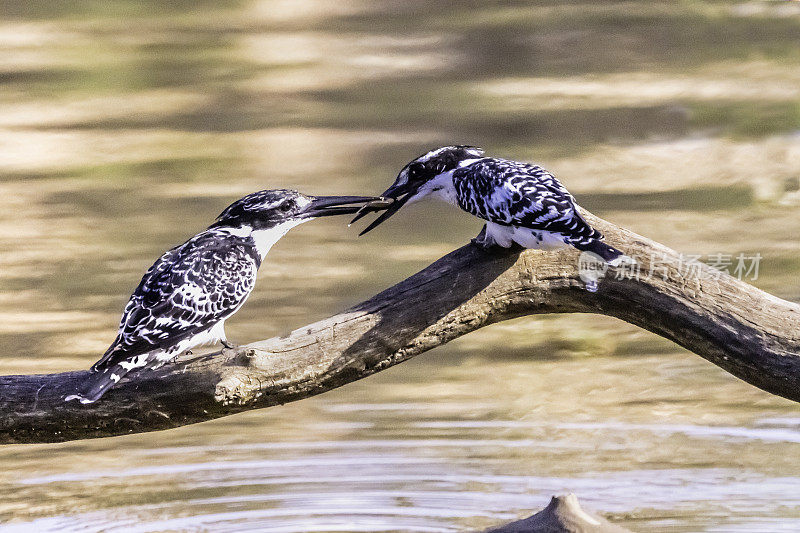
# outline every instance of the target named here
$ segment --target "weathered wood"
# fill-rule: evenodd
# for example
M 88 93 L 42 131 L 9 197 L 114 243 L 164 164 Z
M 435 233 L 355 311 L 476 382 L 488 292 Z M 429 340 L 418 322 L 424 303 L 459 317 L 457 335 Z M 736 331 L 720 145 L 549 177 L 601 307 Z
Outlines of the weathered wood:
M 519 316 L 543 313 L 582 312 L 611 315 L 666 337 L 742 379 L 773 394 L 800 402 L 800 307 L 700 264 L 688 272 L 679 253 L 586 213 L 591 223 L 606 234 L 608 242 L 638 260 L 641 274 L 637 279 L 606 276 L 596 293 L 587 292 L 579 276 L 576 250 L 486 253 L 471 244 L 454 251 L 412 277 L 345 312 L 294 331 L 286 337 L 265 340 L 237 350 L 186 361 L 124 381 L 91 406 L 61 400 L 77 390 L 87 371 L 0 377 L 0 443 L 52 442 L 158 430 L 199 422 L 247 410 L 282 404 L 320 393 L 380 371 L 486 325 Z
M 563 496 L 553 496 L 547 507 L 535 514 L 527 518 L 502 525 L 498 527 L 489 529 L 484 533 L 631 533 L 631 531 L 608 521 L 603 517 L 586 511 L 579 505 L 577 497 L 573 494 L 567 494 Z

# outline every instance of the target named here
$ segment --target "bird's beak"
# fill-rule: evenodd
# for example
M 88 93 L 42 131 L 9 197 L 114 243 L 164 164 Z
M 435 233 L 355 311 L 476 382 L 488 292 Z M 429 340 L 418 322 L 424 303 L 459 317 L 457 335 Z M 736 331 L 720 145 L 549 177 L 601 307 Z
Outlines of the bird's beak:
M 311 197 L 311 202 L 300 212 L 300 217 L 305 218 L 313 218 L 325 216 L 348 214 L 353 214 L 357 213 L 361 210 L 370 211 L 375 211 L 387 208 L 387 204 L 384 198 L 376 197 L 346 196 L 319 196 L 317 197 Z
M 409 199 L 415 195 L 419 187 L 405 183 L 401 185 L 394 184 L 384 192 L 381 197 L 387 200 L 392 200 L 392 203 L 387 206 L 384 212 L 363 230 L 358 236 L 362 236 L 376 227 L 396 213 Z M 376 209 L 364 209 L 359 211 L 350 223 L 351 224 L 355 222 L 364 216 L 369 212 Z

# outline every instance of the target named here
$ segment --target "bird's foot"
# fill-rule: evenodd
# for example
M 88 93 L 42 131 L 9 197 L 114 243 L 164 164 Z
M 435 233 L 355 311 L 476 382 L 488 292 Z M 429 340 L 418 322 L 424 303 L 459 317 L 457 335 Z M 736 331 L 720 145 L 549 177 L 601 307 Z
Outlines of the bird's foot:
M 512 241 L 506 245 L 500 244 L 493 238 L 485 236 L 485 228 L 477 237 L 471 240 L 471 244 L 477 247 L 486 253 L 495 255 L 507 253 L 518 253 L 524 250 L 525 248 L 517 243 Z
M 230 355 L 232 351 L 234 354 L 239 347 L 239 344 L 232 343 L 227 340 L 222 340 L 221 343 L 223 345 L 223 349 L 220 351 L 225 355 Z
M 190 350 L 185 350 L 184 352 L 176 354 L 170 359 L 164 363 L 170 365 L 177 364 L 179 360 L 182 356 L 187 357 L 192 356 L 193 352 Z
M 487 235 L 486 225 L 484 225 L 480 233 L 476 237 L 471 240 L 471 244 L 476 246 L 485 252 L 490 253 L 497 253 L 505 249 L 501 246 L 492 238 Z

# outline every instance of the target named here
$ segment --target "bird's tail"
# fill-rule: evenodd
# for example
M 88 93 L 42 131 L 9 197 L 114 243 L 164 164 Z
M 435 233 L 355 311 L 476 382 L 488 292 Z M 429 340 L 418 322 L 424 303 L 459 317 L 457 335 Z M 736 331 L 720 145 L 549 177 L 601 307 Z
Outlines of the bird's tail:
M 108 389 L 112 387 L 122 379 L 130 370 L 125 368 L 119 364 L 112 364 L 101 370 L 92 373 L 86 381 L 85 388 L 82 392 L 65 397 L 64 401 L 78 400 L 83 404 L 88 404 L 93 403 L 102 397 Z
M 633 261 L 621 251 L 609 245 L 598 239 L 589 239 L 587 240 L 576 241 L 571 243 L 576 249 L 583 251 L 591 252 L 601 257 L 607 263 L 612 266 L 618 266 L 624 262 Z

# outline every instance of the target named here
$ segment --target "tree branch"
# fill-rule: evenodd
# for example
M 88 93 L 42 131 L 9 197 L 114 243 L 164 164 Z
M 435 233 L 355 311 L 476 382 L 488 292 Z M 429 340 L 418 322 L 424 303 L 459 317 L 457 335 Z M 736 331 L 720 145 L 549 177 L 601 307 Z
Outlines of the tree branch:
M 673 250 L 586 213 L 587 220 L 605 234 L 608 242 L 638 260 L 641 274 L 637 279 L 606 276 L 596 293 L 586 291 L 577 271 L 577 251 L 505 251 L 491 255 L 469 244 L 445 256 L 412 277 L 345 312 L 294 331 L 286 337 L 265 340 L 234 351 L 199 357 L 124 380 L 93 405 L 62 401 L 78 389 L 87 371 L 0 377 L 0 443 L 53 442 L 159 430 L 200 422 L 247 410 L 277 405 L 318 394 L 377 372 L 486 325 L 519 316 L 544 313 L 589 312 L 616 317 L 668 338 L 738 377 L 773 394 L 800 402 L 800 308 L 704 265 L 687 274 L 682 258 Z

